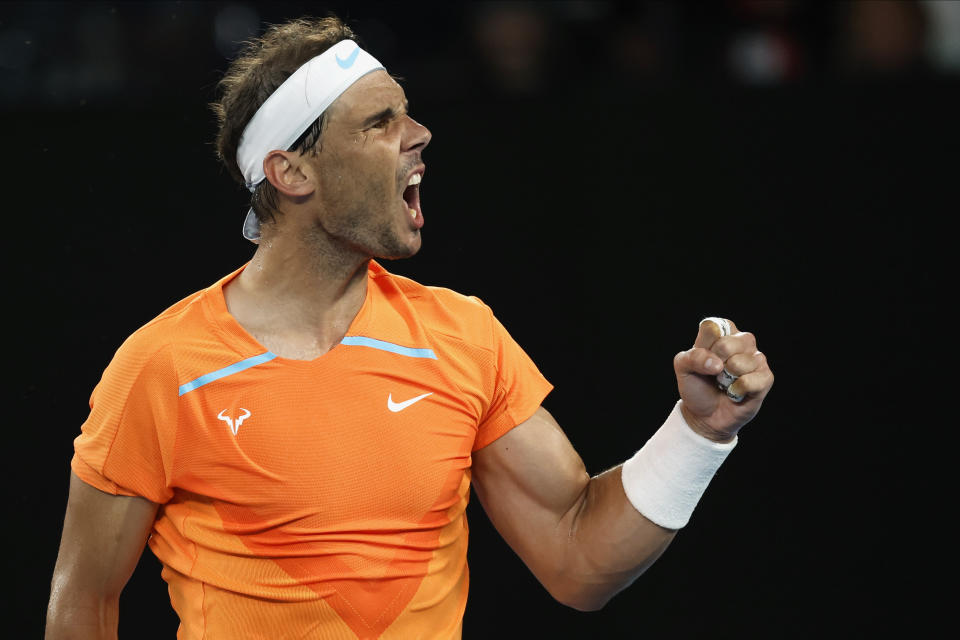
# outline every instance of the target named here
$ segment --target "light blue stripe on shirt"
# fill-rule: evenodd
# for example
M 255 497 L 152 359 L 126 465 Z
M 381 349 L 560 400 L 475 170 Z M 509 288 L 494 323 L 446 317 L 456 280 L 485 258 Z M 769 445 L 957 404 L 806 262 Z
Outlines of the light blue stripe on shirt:
M 437 357 L 431 349 L 425 348 L 414 348 L 406 347 L 368 337 L 360 336 L 345 336 L 340 344 L 351 346 L 363 346 L 382 350 L 409 357 L 422 358 L 437 359 Z
M 248 358 L 213 372 L 201 376 L 191 381 L 184 384 L 179 387 L 179 395 L 181 396 L 200 387 L 224 377 L 237 373 L 271 360 L 277 356 L 269 351 L 262 354 Z

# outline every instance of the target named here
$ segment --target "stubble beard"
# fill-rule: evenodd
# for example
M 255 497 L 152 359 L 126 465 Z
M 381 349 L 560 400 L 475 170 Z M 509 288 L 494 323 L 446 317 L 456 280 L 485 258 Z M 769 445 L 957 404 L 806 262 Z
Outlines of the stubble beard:
M 396 230 L 396 222 L 388 215 L 371 221 L 369 202 L 360 205 L 339 217 L 337 228 L 329 229 L 318 223 L 315 230 L 307 240 L 313 246 L 319 262 L 331 267 L 349 267 L 354 263 L 372 258 L 391 260 L 407 258 L 416 254 L 419 249 L 419 243 L 413 246 L 403 240 Z M 414 232 L 419 236 L 419 229 Z
M 416 254 L 419 248 L 410 246 L 399 238 L 395 231 L 393 224 L 389 220 L 381 221 L 379 225 L 371 230 L 371 236 L 377 239 L 368 247 L 371 257 L 392 260 L 410 257 Z M 419 234 L 419 229 L 414 233 Z

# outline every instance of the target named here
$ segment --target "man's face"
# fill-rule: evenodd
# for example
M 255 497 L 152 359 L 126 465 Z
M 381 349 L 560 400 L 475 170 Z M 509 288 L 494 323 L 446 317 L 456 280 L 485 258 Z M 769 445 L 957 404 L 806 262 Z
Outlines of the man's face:
M 379 70 L 363 76 L 328 108 L 326 127 L 321 137 L 320 152 L 311 163 L 315 170 L 318 184 L 319 224 L 327 234 L 365 255 L 382 258 L 398 258 L 411 256 L 419 250 L 421 243 L 420 229 L 423 224 L 418 185 L 425 168 L 420 154 L 431 138 L 430 132 L 407 115 L 407 104 L 403 90 L 385 71 Z

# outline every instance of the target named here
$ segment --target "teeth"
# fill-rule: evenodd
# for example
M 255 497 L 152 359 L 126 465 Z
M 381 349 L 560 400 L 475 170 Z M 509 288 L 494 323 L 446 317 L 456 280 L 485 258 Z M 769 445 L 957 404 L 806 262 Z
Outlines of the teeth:
M 422 174 L 416 173 L 411 176 L 409 181 L 408 186 L 416 185 L 420 183 L 422 179 Z
M 414 209 L 409 209 L 409 212 L 412 218 L 416 218 L 417 214 L 416 210 Z

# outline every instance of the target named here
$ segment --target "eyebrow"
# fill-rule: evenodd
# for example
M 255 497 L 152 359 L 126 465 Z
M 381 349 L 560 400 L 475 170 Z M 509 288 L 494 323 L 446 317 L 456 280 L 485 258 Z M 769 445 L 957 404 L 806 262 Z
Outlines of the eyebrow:
M 361 128 L 366 128 L 376 123 L 386 119 L 391 119 L 397 116 L 400 112 L 394 107 L 387 107 L 379 112 L 364 119 L 361 123 Z M 403 112 L 409 112 L 409 101 L 405 99 L 403 102 Z

